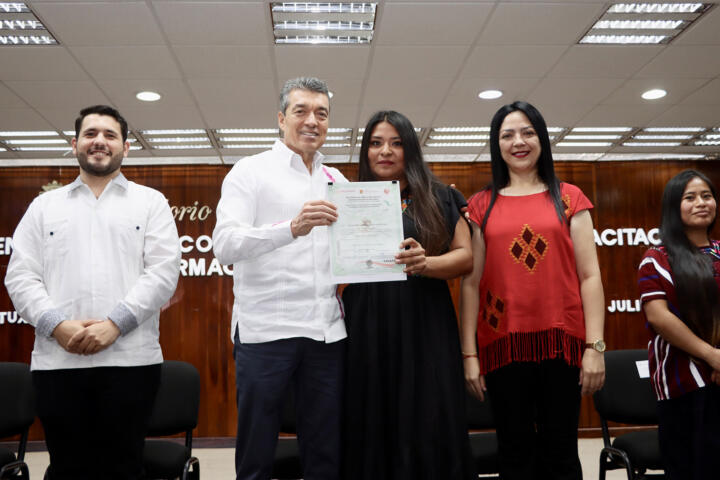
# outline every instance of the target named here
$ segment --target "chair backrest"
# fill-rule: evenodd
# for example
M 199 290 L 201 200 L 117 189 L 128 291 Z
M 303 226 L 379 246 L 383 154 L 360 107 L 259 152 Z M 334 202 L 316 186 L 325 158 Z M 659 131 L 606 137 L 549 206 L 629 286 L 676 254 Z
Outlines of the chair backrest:
M 495 427 L 493 415 L 489 400 L 486 397 L 485 401 L 481 401 L 468 393 L 466 394 L 466 417 L 468 428 L 475 430 L 481 430 L 494 429 Z
M 161 436 L 190 431 L 197 426 L 200 392 L 200 378 L 197 369 L 190 363 L 179 361 L 165 360 L 161 368 L 161 380 L 150 422 L 148 436 Z
M 603 388 L 593 395 L 595 407 L 602 419 L 621 423 L 643 425 L 652 425 L 658 423 L 657 410 L 657 400 L 648 377 L 641 378 L 638 369 L 637 362 L 648 360 L 647 350 L 638 349 L 636 350 L 626 350 L 606 351 L 605 356 L 606 378 Z
M 29 365 L 23 363 L 9 362 L 0 362 L 0 438 L 8 437 L 25 432 L 33 422 L 35 417 L 34 398 L 34 392 Z

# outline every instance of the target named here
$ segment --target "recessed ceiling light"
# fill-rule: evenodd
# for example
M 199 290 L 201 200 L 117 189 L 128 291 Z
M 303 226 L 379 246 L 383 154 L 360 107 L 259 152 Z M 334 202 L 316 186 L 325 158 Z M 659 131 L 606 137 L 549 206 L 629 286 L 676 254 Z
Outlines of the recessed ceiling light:
M 183 145 L 153 145 L 152 148 L 155 149 L 167 150 L 174 149 L 182 150 L 183 149 L 209 149 L 213 147 L 209 144 L 185 144 Z
M 219 136 L 218 139 L 222 142 L 273 142 L 279 137 L 248 136 L 248 137 L 231 136 L 227 137 L 223 136 Z
M 139 100 L 147 102 L 152 102 L 160 100 L 161 96 L 159 93 L 151 91 L 141 91 L 136 94 L 136 98 Z
M 21 46 L 44 45 L 56 45 L 58 42 L 27 6 L 24 2 L 0 2 L 0 46 Z
M 491 89 L 490 90 L 486 90 L 482 91 L 478 94 L 478 97 L 482 99 L 488 100 L 500 98 L 503 94 L 503 92 L 499 90 L 495 90 Z
M 52 147 L 21 147 L 13 148 L 13 150 L 18 151 L 70 151 L 72 147 L 68 146 L 56 146 Z
M 487 144 L 484 142 L 469 142 L 465 143 L 449 142 L 429 142 L 424 145 L 430 147 L 482 147 Z
M 373 37 L 377 3 L 372 2 L 333 3 L 323 2 L 272 2 L 270 6 L 275 44 L 366 44 L 371 42 Z
M 569 142 L 561 141 L 556 144 L 556 146 L 561 147 L 607 147 L 612 146 L 612 142 Z
M 618 2 L 610 5 L 602 16 L 586 33 L 578 43 L 582 44 L 665 44 L 670 42 L 712 7 L 712 3 L 681 3 L 669 1 L 662 2 L 654 1 L 641 3 L 630 3 Z
M 622 135 L 609 135 L 605 134 L 595 135 L 575 135 L 572 134 L 564 136 L 563 140 L 572 140 L 570 141 L 579 140 L 618 140 L 622 138 Z
M 144 135 L 179 135 L 188 134 L 186 135 L 193 134 L 206 134 L 205 130 L 199 129 L 178 129 L 174 130 L 143 130 L 141 133 Z
M 207 137 L 150 137 L 146 139 L 152 143 L 181 143 L 198 142 L 200 143 L 209 141 Z
M 666 90 L 660 89 L 652 89 L 645 92 L 641 95 L 643 99 L 650 100 L 654 100 L 665 97 L 667 94 Z
M 53 136 L 58 136 L 57 132 L 53 131 L 0 131 L 0 137 L 30 137 Z
M 638 140 L 687 140 L 692 138 L 692 135 L 648 135 L 640 134 L 634 136 L 633 139 Z
M 272 148 L 273 144 L 269 143 L 267 144 L 231 144 L 223 145 L 222 148 L 231 149 L 259 149 Z
M 682 142 L 626 142 L 621 145 L 631 147 L 669 147 L 680 146 Z
M 219 129 L 214 132 L 222 134 L 278 134 L 278 128 L 245 128 L 243 129 Z
M 581 133 L 602 132 L 627 132 L 632 130 L 632 127 L 576 127 L 572 129 L 572 133 Z
M 641 3 L 616 3 L 609 8 L 607 12 L 624 14 L 631 13 L 645 14 L 664 13 L 695 13 L 703 7 L 703 3 L 694 2 L 678 3 L 664 2 L 660 3 L 656 2 L 651 3 L 647 2 Z
M 664 132 L 701 132 L 705 130 L 705 127 L 648 127 L 643 129 L 643 132 L 651 132 L 655 133 Z
M 45 145 L 60 144 L 69 145 L 65 139 L 24 139 L 22 140 L 6 140 L 5 143 L 9 145 Z
M 434 134 L 430 134 L 429 138 L 433 140 L 448 141 L 469 140 L 467 141 L 478 140 L 488 140 L 490 135 L 484 134 L 453 135 L 444 135 L 442 134 L 438 135 Z
M 469 133 L 472 132 L 489 132 L 491 127 L 438 127 L 433 129 L 433 132 L 442 133 L 453 133 L 458 132 L 456 133 L 465 132 Z

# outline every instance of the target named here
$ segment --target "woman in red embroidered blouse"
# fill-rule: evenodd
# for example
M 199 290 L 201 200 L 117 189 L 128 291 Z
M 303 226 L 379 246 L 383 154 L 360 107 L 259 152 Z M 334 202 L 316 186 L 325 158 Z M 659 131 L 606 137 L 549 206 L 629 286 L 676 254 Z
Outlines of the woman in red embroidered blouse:
M 651 337 L 648 348 L 651 380 L 658 399 L 659 439 L 667 476 L 672 479 L 702 480 L 717 477 L 720 466 L 720 388 L 720 311 L 720 242 L 709 238 L 716 220 L 716 192 L 708 177 L 697 171 L 686 169 L 668 182 L 663 195 L 660 231 L 663 245 L 649 249 L 641 261 L 638 273 L 638 283 Z
M 604 379 L 603 341 L 604 299 L 589 210 L 593 206 L 578 187 L 559 182 L 555 176 L 547 127 L 539 112 L 527 102 L 515 102 L 500 109 L 492 119 L 490 135 L 492 180 L 489 186 L 470 199 L 468 211 L 473 224 L 474 271 L 462 282 L 461 331 L 466 383 L 469 391 L 482 400 L 487 390 L 494 412 L 499 443 L 501 474 L 504 480 L 545 478 L 580 480 L 582 473 L 577 451 L 577 431 L 581 394 L 591 394 L 602 386 Z

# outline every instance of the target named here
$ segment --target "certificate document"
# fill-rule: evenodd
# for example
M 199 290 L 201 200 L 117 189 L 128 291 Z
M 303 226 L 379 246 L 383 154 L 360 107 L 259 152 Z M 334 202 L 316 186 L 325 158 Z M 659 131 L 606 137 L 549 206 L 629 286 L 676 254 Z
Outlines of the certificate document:
M 377 181 L 374 182 L 329 183 L 327 200 L 335 205 L 338 211 L 338 219 L 329 227 L 331 278 L 335 283 L 354 283 L 405 280 L 404 265 L 395 263 L 395 256 L 404 237 L 399 182 Z

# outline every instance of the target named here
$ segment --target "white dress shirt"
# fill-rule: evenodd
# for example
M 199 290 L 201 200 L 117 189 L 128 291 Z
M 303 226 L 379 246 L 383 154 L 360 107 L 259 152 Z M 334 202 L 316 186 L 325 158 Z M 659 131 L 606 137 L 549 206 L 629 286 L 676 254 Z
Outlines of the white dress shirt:
M 30 369 L 45 370 L 107 366 L 139 366 L 161 363 L 163 358 L 159 342 L 159 311 L 174 293 L 178 279 L 180 254 L 178 236 L 174 220 L 166 199 L 160 192 L 129 181 L 120 173 L 107 185 L 98 199 L 79 177 L 73 183 L 35 198 L 18 225 L 13 238 L 13 249 L 5 279 L 6 287 L 16 309 L 22 318 L 35 327 L 35 341 Z M 91 355 L 69 353 L 51 336 L 56 326 L 63 320 L 111 319 L 122 333 L 107 349 Z
M 308 235 L 293 238 L 289 222 L 301 211 L 304 202 L 326 198 L 327 182 L 348 182 L 337 169 L 322 165 L 322 154 L 316 152 L 311 175 L 300 157 L 279 140 L 271 150 L 240 160 L 224 178 L 221 197 L 216 211 L 217 223 L 213 233 L 214 254 L 222 264 L 233 264 L 234 298 L 231 331 L 232 337 L 237 327 L 241 343 L 257 343 L 296 337 L 304 337 L 330 343 L 346 337 L 341 304 L 335 284 L 330 281 L 329 248 L 327 227 L 314 227 Z

